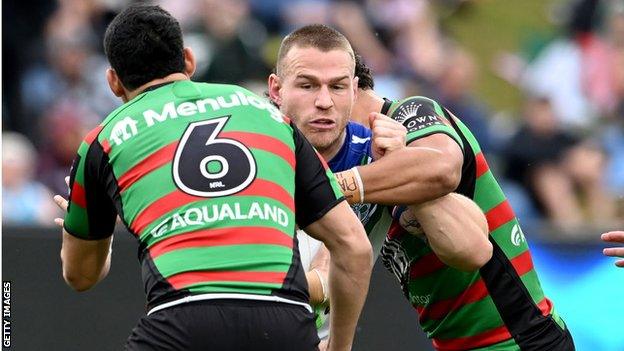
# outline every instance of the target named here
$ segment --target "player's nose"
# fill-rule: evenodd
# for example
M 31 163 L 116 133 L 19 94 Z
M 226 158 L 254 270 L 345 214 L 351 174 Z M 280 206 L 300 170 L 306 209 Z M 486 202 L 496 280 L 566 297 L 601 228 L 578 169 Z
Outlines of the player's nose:
M 315 100 L 315 106 L 320 109 L 328 109 L 332 107 L 333 105 L 333 101 L 331 95 L 327 86 L 322 86 L 319 90 Z

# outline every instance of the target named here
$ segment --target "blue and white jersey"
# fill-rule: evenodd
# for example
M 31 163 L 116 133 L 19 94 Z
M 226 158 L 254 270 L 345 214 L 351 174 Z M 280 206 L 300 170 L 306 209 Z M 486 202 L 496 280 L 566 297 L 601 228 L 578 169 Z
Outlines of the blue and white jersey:
M 366 164 L 372 162 L 372 153 L 371 149 L 372 141 L 372 131 L 360 124 L 350 121 L 346 127 L 346 135 L 345 142 L 339 151 L 328 163 L 331 169 L 334 173 L 344 171 L 356 166 Z
M 341 172 L 357 166 L 368 164 L 372 162 L 372 133 L 369 128 L 351 121 L 347 124 L 345 142 L 340 150 L 328 163 L 333 172 Z M 374 260 L 378 257 L 392 219 L 390 209 L 386 206 L 366 203 L 351 205 L 351 207 L 365 228 L 373 248 Z M 310 262 L 315 255 L 321 243 L 310 237 L 302 231 L 298 231 L 299 251 L 304 269 L 309 270 Z M 324 339 L 329 335 L 329 310 L 324 308 L 316 308 L 319 338 Z

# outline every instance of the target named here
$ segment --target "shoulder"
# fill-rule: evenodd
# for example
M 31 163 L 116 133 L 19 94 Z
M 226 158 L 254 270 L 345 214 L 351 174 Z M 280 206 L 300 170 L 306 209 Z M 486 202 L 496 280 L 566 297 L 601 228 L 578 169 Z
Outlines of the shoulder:
M 436 101 L 430 98 L 422 96 L 411 96 L 395 102 L 391 106 L 387 115 L 401 123 L 402 123 L 411 118 L 416 117 L 421 117 L 434 116 L 443 117 L 445 114 L 442 106 Z

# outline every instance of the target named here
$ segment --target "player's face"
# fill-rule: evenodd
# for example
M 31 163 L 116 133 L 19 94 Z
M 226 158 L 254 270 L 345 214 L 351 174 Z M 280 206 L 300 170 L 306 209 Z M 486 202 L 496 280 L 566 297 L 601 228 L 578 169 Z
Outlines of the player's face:
M 339 49 L 323 52 L 315 48 L 305 48 L 293 47 L 284 59 L 280 80 L 277 102 L 282 112 L 293 120 L 309 141 L 325 156 L 333 156 L 340 148 L 344 140 L 345 130 L 354 102 L 356 91 L 357 81 L 354 77 L 354 61 L 348 52 Z

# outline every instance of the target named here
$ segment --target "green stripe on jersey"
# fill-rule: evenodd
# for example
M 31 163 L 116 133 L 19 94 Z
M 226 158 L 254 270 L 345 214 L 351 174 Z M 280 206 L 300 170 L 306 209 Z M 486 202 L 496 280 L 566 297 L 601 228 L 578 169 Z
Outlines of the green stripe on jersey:
M 426 136 L 438 133 L 442 133 L 447 135 L 457 142 L 461 149 L 465 148 L 464 147 L 463 142 L 457 133 L 451 126 L 445 125 L 436 125 L 424 128 L 420 130 L 408 133 L 406 137 L 406 145 L 417 139 L 422 138 Z
M 429 304 L 433 304 L 439 301 L 445 300 L 459 296 L 466 288 L 479 279 L 479 275 L 474 272 L 465 272 L 446 266 L 436 272 L 416 279 L 410 279 L 409 284 L 410 293 L 415 297 L 410 297 L 410 303 L 415 304 L 418 300 L 416 296 L 425 296 L 430 295 Z M 452 281 L 454 284 L 444 284 L 445 281 Z
M 141 234 L 141 240 L 149 246 L 170 236 L 202 229 L 214 229 L 248 227 L 262 227 L 273 228 L 281 231 L 292 238 L 294 232 L 295 218 L 294 213 L 287 208 L 280 202 L 269 198 L 258 196 L 235 196 L 201 200 L 181 206 L 165 214 L 149 225 Z M 201 224 L 193 224 L 186 220 L 187 216 L 195 220 L 194 214 L 186 214 L 187 210 L 196 208 L 201 210 L 202 215 Z M 283 227 L 274 217 L 280 209 L 286 214 L 287 225 Z M 250 214 L 252 218 L 238 219 L 229 218 L 232 213 L 236 216 L 237 203 L 241 214 L 246 215 Z M 154 233 L 160 233 L 162 226 L 166 226 L 163 233 L 154 238 Z M 254 203 L 258 204 L 253 212 L 250 211 Z M 180 218 L 173 218 L 174 214 L 179 214 Z M 264 205 L 268 205 L 269 210 L 265 211 Z M 257 212 L 258 207 L 262 212 Z
M 503 202 L 506 198 L 500 187 L 492 175 L 491 171 L 487 171 L 476 180 L 475 191 L 473 201 L 478 204 L 482 211 L 485 213 Z M 482 188 L 487 190 L 481 192 Z
M 342 191 L 334 175 L 331 170 L 332 169 L 327 168 L 325 173 L 330 182 L 333 191 L 336 198 L 340 198 L 344 196 Z
M 423 329 L 427 334 L 429 338 L 449 339 L 473 336 L 488 330 L 503 326 L 503 322 L 492 299 L 488 296 L 482 300 L 466 305 L 459 309 L 450 313 L 444 318 L 443 323 L 439 321 L 430 320 L 422 324 Z M 488 318 L 484 318 L 487 314 Z M 437 324 L 438 329 L 435 328 Z
M 238 245 L 186 248 L 167 252 L 153 259 L 155 265 L 164 278 L 183 272 L 208 270 L 221 271 L 247 271 L 260 272 L 264 271 L 279 272 L 287 272 L 292 262 L 292 249 L 286 247 L 274 245 L 265 245 L 251 244 L 247 245 Z
M 249 294 L 270 295 L 273 289 L 277 289 L 281 287 L 281 284 L 273 283 L 242 282 L 233 281 L 212 281 L 208 282 L 201 282 L 189 285 L 185 288 L 195 294 L 208 293 L 242 293 Z

